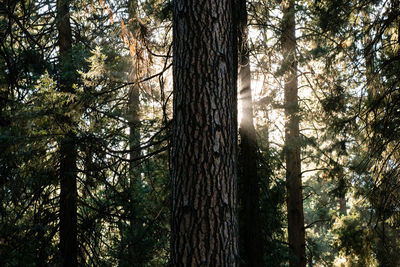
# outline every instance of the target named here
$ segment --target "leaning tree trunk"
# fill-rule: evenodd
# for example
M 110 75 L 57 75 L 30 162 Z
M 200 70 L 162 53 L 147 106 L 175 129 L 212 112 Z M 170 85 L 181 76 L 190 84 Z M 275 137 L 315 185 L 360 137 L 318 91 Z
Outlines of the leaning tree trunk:
M 238 252 L 236 204 L 236 153 L 237 137 L 236 82 L 237 74 L 236 45 L 232 15 L 232 1 L 226 0 L 215 1 L 175 0 L 173 9 L 174 47 L 173 65 L 174 85 L 174 121 L 172 135 L 172 217 L 171 262 L 172 266 L 238 266 Z
M 249 55 L 248 36 L 247 15 L 246 0 L 238 0 L 238 24 L 239 74 L 238 78 L 239 82 L 239 97 L 241 101 L 241 112 L 242 114 L 239 131 L 240 135 L 239 170 L 239 201 L 240 205 L 239 212 L 239 227 L 240 237 L 241 257 L 244 262 L 242 265 L 255 267 L 260 266 L 264 266 L 263 261 L 263 242 L 261 233 L 260 218 L 259 187 L 260 188 L 259 178 L 257 174 L 257 145 L 255 128 L 253 122 L 253 106 L 252 99 Z
M 284 59 L 283 66 L 285 70 L 284 100 L 285 104 L 285 116 L 286 120 L 285 127 L 285 146 L 286 168 L 287 203 L 288 215 L 288 231 L 289 245 L 294 257 L 290 258 L 290 267 L 301 267 L 306 266 L 305 243 L 305 233 L 303 207 L 301 171 L 300 153 L 298 93 L 297 70 L 295 29 L 295 9 L 294 11 L 295 0 L 288 0 L 283 9 L 282 40 L 281 38 Z
M 73 129 L 73 122 L 69 116 L 64 115 L 59 118 L 65 130 L 65 135 L 59 144 L 60 164 L 59 168 L 60 184 L 60 249 L 62 260 L 62 265 L 70 267 L 77 266 L 77 255 L 78 251 L 77 232 L 77 181 L 76 176 L 77 172 L 76 163 L 77 157 L 76 138 Z M 72 79 L 69 74 L 74 71 L 71 67 L 71 62 L 72 34 L 70 22 L 69 7 L 69 1 L 65 0 L 57 0 L 57 22 L 60 72 L 59 89 L 61 92 L 72 93 L 74 92 Z

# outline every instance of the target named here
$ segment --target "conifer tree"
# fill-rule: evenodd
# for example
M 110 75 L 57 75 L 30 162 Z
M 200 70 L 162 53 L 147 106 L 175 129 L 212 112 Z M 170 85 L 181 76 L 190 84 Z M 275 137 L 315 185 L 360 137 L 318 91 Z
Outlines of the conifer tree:
M 248 18 L 246 0 L 237 0 L 238 40 L 238 59 L 239 71 L 238 75 L 239 93 L 239 98 L 241 102 L 241 113 L 242 115 L 239 127 L 240 140 L 239 151 L 239 188 L 239 225 L 241 256 L 245 266 L 264 266 L 263 259 L 264 247 L 264 243 L 262 239 L 260 215 L 260 183 L 258 173 L 258 152 L 256 132 L 253 121 L 253 107 L 251 83 L 250 60 L 250 54 L 248 40 Z
M 193 1 L 175 1 L 173 10 L 174 44 L 174 72 L 174 122 L 172 134 L 172 186 L 171 265 L 176 266 L 238 266 L 236 178 L 237 174 L 236 159 L 237 132 L 236 111 L 236 70 L 237 64 L 236 41 L 234 40 L 233 11 L 232 1 L 208 1 L 203 2 Z
M 63 131 L 63 137 L 59 145 L 60 163 L 59 167 L 60 185 L 60 248 L 62 260 L 62 265 L 72 267 L 78 265 L 77 217 L 77 169 L 76 165 L 77 157 L 76 135 L 74 130 L 75 124 L 69 115 L 64 114 L 59 118 Z M 69 1 L 61 0 L 57 0 L 57 21 L 59 56 L 59 75 L 60 77 L 58 85 L 61 92 L 72 94 L 74 93 L 73 85 L 74 73 L 75 72 L 72 60 L 72 47 L 73 43 L 71 26 L 70 22 Z
M 290 266 L 295 267 L 299 267 L 306 266 L 305 243 L 305 230 L 304 225 L 303 202 L 301 171 L 300 146 L 299 119 L 298 92 L 297 69 L 296 46 L 295 23 L 295 0 L 290 0 L 283 3 L 283 11 L 282 32 L 281 41 L 284 60 L 282 66 L 285 70 L 284 100 L 285 114 L 285 150 L 286 172 L 288 227 L 289 248 L 293 251 L 294 257 L 290 258 Z

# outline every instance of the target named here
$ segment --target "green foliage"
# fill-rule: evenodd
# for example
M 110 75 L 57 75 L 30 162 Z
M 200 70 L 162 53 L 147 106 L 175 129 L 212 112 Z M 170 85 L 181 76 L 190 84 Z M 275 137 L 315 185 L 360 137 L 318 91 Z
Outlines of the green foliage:
M 289 259 L 289 249 L 284 240 L 284 230 L 285 216 L 284 211 L 286 190 L 285 189 L 285 182 L 275 175 L 276 170 L 279 164 L 272 149 L 267 147 L 261 147 L 262 151 L 263 151 L 259 159 L 259 168 L 258 175 L 260 176 L 261 186 L 260 201 L 261 221 L 263 222 L 262 229 L 263 238 L 266 242 L 265 246 L 266 252 L 264 261 L 267 266 L 281 266 Z
M 147 14 L 155 16 L 155 18 L 163 22 L 164 21 L 172 21 L 172 13 L 173 1 L 169 0 L 162 0 L 164 1 L 156 0 L 149 0 L 151 1 L 146 1 L 144 4 L 144 9 L 146 13 Z
M 328 48 L 321 45 L 317 45 L 315 48 L 311 49 L 309 53 L 310 53 L 310 55 L 314 58 L 320 58 L 324 56 L 329 52 Z
M 329 31 L 334 34 L 340 31 L 346 24 L 349 18 L 351 7 L 352 9 L 352 2 L 344 0 L 335 1 L 325 0 L 320 0 L 316 1 L 313 1 L 313 5 L 315 14 L 318 18 L 319 26 L 323 32 Z
M 370 233 L 366 223 L 362 223 L 360 216 L 355 214 L 351 214 L 343 217 L 335 223 L 334 233 L 337 237 L 336 246 L 341 250 L 343 250 L 345 255 L 348 256 L 348 260 L 351 264 L 351 266 L 373 266 L 376 264 L 371 252 L 371 247 L 370 245 L 373 238 Z

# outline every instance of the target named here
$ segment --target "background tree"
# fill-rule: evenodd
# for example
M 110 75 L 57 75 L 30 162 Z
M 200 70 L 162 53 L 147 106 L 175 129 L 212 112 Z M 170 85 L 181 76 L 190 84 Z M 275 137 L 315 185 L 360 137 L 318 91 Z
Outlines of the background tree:
M 253 120 L 253 108 L 251 84 L 250 57 L 248 40 L 247 7 L 245 0 L 241 0 L 237 2 L 238 22 L 238 57 L 239 71 L 238 75 L 239 89 L 239 98 L 241 102 L 241 116 L 239 128 L 240 139 L 239 154 L 239 226 L 241 254 L 241 258 L 246 266 L 263 266 L 264 244 L 261 233 L 260 202 L 260 186 L 258 170 L 258 155 L 257 138 Z
M 76 138 L 74 122 L 69 115 L 61 115 L 59 119 L 62 126 L 64 136 L 61 140 L 59 145 L 60 161 L 59 171 L 60 179 L 60 247 L 63 266 L 78 266 L 77 217 L 77 172 L 76 165 L 77 157 Z M 60 50 L 59 55 L 60 77 L 58 85 L 61 92 L 65 93 L 74 94 L 73 84 L 74 78 L 74 64 L 71 56 L 72 48 L 72 32 L 70 23 L 69 4 L 67 1 L 59 0 L 57 3 L 57 15 L 58 45 Z
M 293 250 L 294 257 L 290 259 L 290 266 L 306 266 L 305 243 L 305 235 L 303 206 L 302 183 L 301 169 L 300 150 L 299 114 L 298 99 L 297 65 L 296 52 L 295 17 L 295 1 L 291 0 L 283 3 L 282 39 L 281 40 L 284 60 L 282 66 L 285 70 L 284 100 L 285 116 L 285 149 L 286 171 L 287 200 L 288 220 L 288 236 L 290 249 Z

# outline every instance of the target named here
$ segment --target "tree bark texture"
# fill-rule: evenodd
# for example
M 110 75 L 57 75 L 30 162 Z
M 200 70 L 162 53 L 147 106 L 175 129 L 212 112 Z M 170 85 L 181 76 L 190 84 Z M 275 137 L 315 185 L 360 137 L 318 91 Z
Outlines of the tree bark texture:
M 301 170 L 300 153 L 298 93 L 296 49 L 295 24 L 295 0 L 288 0 L 283 8 L 282 37 L 281 41 L 284 59 L 283 66 L 285 70 L 284 100 L 285 102 L 285 146 L 286 168 L 287 203 L 288 215 L 288 231 L 289 245 L 291 250 L 294 255 L 290 260 L 290 267 L 301 267 L 306 266 L 305 243 L 305 234 L 303 206 Z
M 236 167 L 237 123 L 237 102 L 236 95 L 237 61 L 236 42 L 234 38 L 234 27 L 232 17 L 232 1 L 226 0 L 175 0 L 173 9 L 174 45 L 173 72 L 174 78 L 174 120 L 172 136 L 172 215 L 171 262 L 172 266 L 238 266 L 237 211 L 236 188 L 237 171 Z
M 62 260 L 62 266 L 71 267 L 78 265 L 77 258 L 78 249 L 77 234 L 77 183 L 76 176 L 77 172 L 76 168 L 77 152 L 75 141 L 75 135 L 71 128 L 73 127 L 71 119 L 67 116 L 61 116 L 60 120 L 65 127 L 65 135 L 60 142 L 59 148 L 60 164 L 59 168 L 60 184 L 60 249 Z M 70 22 L 69 7 L 69 1 L 65 0 L 57 0 L 57 28 L 58 32 L 59 60 L 60 72 L 59 87 L 59 91 L 73 93 L 73 80 L 65 76 L 63 72 L 71 71 L 70 55 L 72 46 L 72 34 Z
M 242 114 L 239 131 L 240 136 L 239 169 L 239 226 L 242 266 L 253 266 L 251 267 L 263 266 L 263 242 L 261 233 L 259 191 L 260 189 L 259 178 L 257 174 L 257 145 L 256 134 L 253 119 L 253 109 L 251 85 L 251 79 L 249 53 L 246 0 L 238 0 L 237 6 L 238 22 L 238 27 L 239 77 L 239 96 L 241 103 L 241 112 Z

